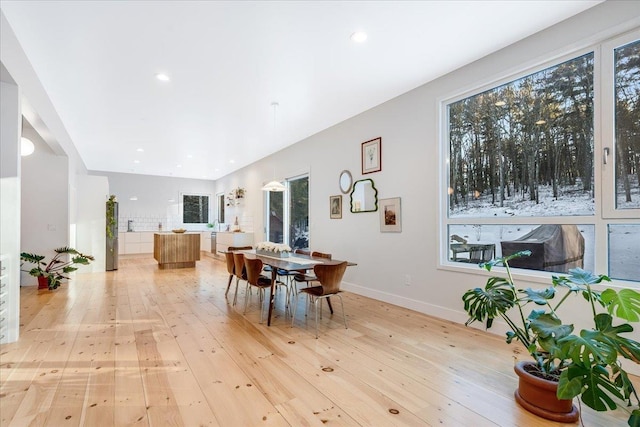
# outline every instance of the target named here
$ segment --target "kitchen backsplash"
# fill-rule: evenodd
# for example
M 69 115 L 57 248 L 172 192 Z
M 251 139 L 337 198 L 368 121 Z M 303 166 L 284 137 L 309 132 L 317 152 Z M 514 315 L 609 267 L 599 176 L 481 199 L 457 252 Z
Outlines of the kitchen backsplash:
M 217 224 L 215 228 L 211 229 L 204 224 L 190 224 L 186 225 L 181 222 L 181 216 L 169 217 L 163 217 L 151 215 L 147 215 L 138 213 L 124 213 L 120 212 L 118 219 L 118 232 L 128 232 L 128 221 L 132 220 L 132 231 L 160 231 L 159 224 L 162 225 L 162 231 L 169 231 L 173 229 L 184 228 L 191 231 L 227 231 L 227 224 Z M 238 215 L 238 222 L 242 231 L 253 232 L 253 220 L 251 216 L 245 215 Z M 235 220 L 235 215 L 230 220 L 229 225 L 233 224 Z

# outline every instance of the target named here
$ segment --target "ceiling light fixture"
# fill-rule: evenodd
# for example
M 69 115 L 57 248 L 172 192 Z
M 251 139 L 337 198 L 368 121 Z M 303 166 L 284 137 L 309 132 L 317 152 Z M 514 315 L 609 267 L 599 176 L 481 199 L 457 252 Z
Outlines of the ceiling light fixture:
M 367 40 L 367 34 L 363 31 L 357 31 L 353 33 L 352 33 L 350 37 L 351 40 L 356 43 L 362 43 Z
M 262 187 L 262 190 L 266 192 L 284 192 L 286 188 L 283 184 L 275 179 L 275 169 L 274 171 L 274 179 Z M 276 112 L 279 105 L 277 102 L 272 102 L 271 105 L 273 109 L 274 131 L 274 139 L 277 144 L 276 121 Z
M 140 152 L 144 152 L 144 149 L 143 148 L 139 148 L 135 151 Z
M 31 140 L 25 137 L 21 137 L 21 156 L 28 156 L 32 154 L 35 150 L 35 146 Z
M 156 73 L 155 76 L 157 80 L 165 82 L 169 82 L 170 81 L 170 77 L 166 74 L 162 73 Z
M 135 164 L 139 164 L 140 162 L 140 160 L 135 160 L 133 161 Z
M 132 196 L 128 199 L 131 201 L 136 201 L 138 200 L 137 196 Z

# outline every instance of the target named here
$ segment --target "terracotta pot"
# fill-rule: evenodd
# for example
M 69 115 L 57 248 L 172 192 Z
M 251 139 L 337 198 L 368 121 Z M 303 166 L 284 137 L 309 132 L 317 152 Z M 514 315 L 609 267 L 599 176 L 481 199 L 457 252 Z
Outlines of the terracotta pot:
M 533 375 L 526 371 L 524 367 L 534 362 L 522 361 L 514 365 L 514 369 L 519 378 L 519 386 L 514 395 L 517 402 L 523 407 L 529 411 L 543 418 L 559 422 L 571 423 L 576 422 L 579 418 L 579 412 L 571 400 L 561 400 L 556 397 L 558 384 L 557 382 L 544 379 Z
M 38 289 L 49 289 L 48 282 L 48 278 L 44 276 L 39 276 L 37 277 L 38 283 Z

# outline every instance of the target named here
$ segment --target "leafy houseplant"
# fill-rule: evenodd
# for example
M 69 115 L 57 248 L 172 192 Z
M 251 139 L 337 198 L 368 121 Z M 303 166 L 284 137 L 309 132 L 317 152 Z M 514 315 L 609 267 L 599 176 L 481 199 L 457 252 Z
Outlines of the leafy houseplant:
M 570 270 L 569 275 L 560 277 L 552 276 L 552 285 L 544 289 L 517 289 L 508 262 L 514 258 L 531 255 L 531 251 L 522 251 L 479 265 L 489 271 L 498 264 L 505 267 L 507 277 L 490 277 L 484 288 L 469 289 L 462 297 L 465 310 L 470 316 L 466 326 L 476 321 L 486 322 L 486 327 L 490 328 L 496 317 L 502 318 L 511 329 L 506 335 L 506 343 L 521 342 L 533 358 L 532 367 L 527 370 L 533 375 L 557 381 L 557 399 L 570 399 L 579 396 L 584 404 L 598 411 L 615 410 L 621 401 L 625 403 L 622 407 L 631 413 L 627 423 L 631 426 L 640 426 L 640 409 L 638 396 L 628 375 L 618 360 L 619 356 L 640 363 L 640 343 L 622 335 L 633 331 L 633 327 L 626 323 L 613 326 L 614 317 L 630 322 L 640 322 L 640 293 L 631 289 L 623 289 L 617 292 L 611 288 L 601 291 L 594 289 L 594 285 L 611 280 L 605 275 L 596 275 L 579 268 Z M 593 327 L 574 333 L 574 324 L 562 322 L 557 311 L 569 297 L 581 293 L 593 320 Z M 536 307 L 525 318 L 525 306 L 531 303 Z M 563 293 L 558 302 L 554 301 L 555 296 Z
M 111 195 L 106 203 L 106 232 L 107 238 L 112 239 L 114 236 L 113 232 L 113 228 L 116 224 L 115 209 L 116 199 L 116 195 Z
M 53 290 L 60 286 L 62 280 L 69 280 L 67 274 L 77 270 L 76 264 L 83 265 L 87 265 L 96 258 L 92 256 L 83 254 L 72 248 L 66 247 L 54 249 L 56 255 L 48 262 L 44 262 L 45 256 L 23 252 L 20 256 L 21 262 L 31 263 L 36 265 L 32 269 L 26 270 L 29 274 L 42 280 L 46 279 L 48 289 Z M 72 256 L 69 260 L 60 259 L 66 255 Z

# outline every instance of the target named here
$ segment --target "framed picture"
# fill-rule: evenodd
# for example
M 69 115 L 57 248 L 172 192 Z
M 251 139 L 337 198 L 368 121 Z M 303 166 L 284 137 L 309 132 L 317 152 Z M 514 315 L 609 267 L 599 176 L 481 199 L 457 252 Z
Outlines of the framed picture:
M 362 170 L 362 174 L 366 174 L 381 171 L 381 137 L 367 141 L 361 144 L 361 154 Z
M 338 195 L 334 196 L 330 196 L 330 218 L 333 219 L 341 219 L 342 217 L 342 197 L 341 195 Z
M 380 199 L 379 203 L 380 209 L 380 232 L 402 232 L 401 223 L 401 197 L 396 197 L 396 198 Z

